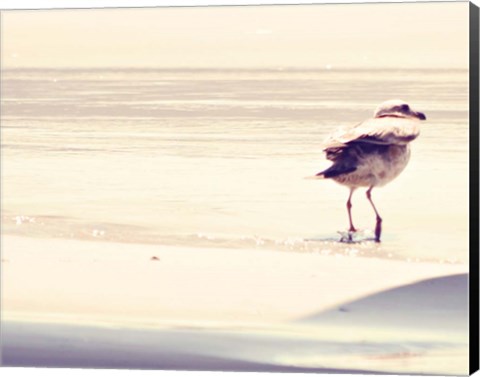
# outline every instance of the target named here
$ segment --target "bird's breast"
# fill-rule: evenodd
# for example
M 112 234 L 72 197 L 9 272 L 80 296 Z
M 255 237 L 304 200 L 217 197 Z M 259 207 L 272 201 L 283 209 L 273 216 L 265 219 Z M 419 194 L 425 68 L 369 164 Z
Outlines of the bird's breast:
M 375 186 L 382 186 L 388 183 L 394 179 L 404 170 L 408 163 L 410 156 L 410 149 L 409 145 L 390 145 L 384 153 L 375 154 L 370 156 L 370 161 L 365 161 L 363 168 L 366 171 L 370 171 Z

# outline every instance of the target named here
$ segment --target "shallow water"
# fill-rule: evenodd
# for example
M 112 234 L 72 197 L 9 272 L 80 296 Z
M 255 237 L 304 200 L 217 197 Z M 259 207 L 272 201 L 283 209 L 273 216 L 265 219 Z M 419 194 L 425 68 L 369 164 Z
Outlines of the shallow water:
M 370 328 L 334 328 L 311 328 L 287 327 L 262 329 L 228 328 L 222 329 L 208 328 L 156 328 L 142 329 L 118 327 L 72 325 L 13 321 L 4 323 L 3 364 L 9 366 L 65 367 L 72 368 L 102 368 L 200 370 L 322 373 L 367 374 L 372 373 L 461 375 L 466 373 L 468 348 L 454 338 L 437 339 L 433 334 L 422 334 L 411 339 L 385 330 L 377 332 Z M 360 335 L 353 341 L 343 342 L 341 335 L 353 331 Z
M 105 240 L 121 242 L 242 248 L 271 248 L 298 252 L 339 253 L 348 255 L 464 263 L 468 261 L 468 71 L 464 70 L 318 70 L 71 70 L 7 70 L 2 73 L 2 233 L 29 236 Z M 340 244 L 338 231 L 346 230 L 348 222 L 345 205 L 349 190 L 332 182 L 304 180 L 329 165 L 322 153 L 322 140 L 338 126 L 353 125 L 370 116 L 379 103 L 390 98 L 402 98 L 427 115 L 420 138 L 412 143 L 412 157 L 409 165 L 399 178 L 385 187 L 373 190 L 373 197 L 384 220 L 384 231 L 381 245 L 368 241 L 356 244 Z M 363 192 L 357 191 L 353 199 L 353 214 L 356 226 L 371 232 L 375 218 Z

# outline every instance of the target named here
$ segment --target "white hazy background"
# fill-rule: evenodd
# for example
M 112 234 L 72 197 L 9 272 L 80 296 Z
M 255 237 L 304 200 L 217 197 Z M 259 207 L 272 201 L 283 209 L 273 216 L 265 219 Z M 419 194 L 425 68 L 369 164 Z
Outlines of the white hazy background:
M 340 68 L 468 68 L 468 7 L 466 3 L 419 3 L 414 4 L 359 4 L 244 7 L 206 7 L 194 8 L 90 10 L 11 11 L 3 14 L 2 68 L 32 67 L 65 68 L 80 67 L 227 68 L 285 68 L 290 67 L 313 68 L 329 67 Z

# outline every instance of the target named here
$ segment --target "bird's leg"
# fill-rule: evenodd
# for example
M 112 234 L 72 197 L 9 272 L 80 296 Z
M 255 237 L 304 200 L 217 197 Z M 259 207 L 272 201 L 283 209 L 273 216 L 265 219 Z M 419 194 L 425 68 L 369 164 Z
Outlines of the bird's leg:
M 348 241 L 351 242 L 353 241 L 352 233 L 356 232 L 357 231 L 353 224 L 352 218 L 351 211 L 352 206 L 351 201 L 352 196 L 355 189 L 356 188 L 351 188 L 350 190 L 350 194 L 348 198 L 348 200 L 346 204 L 348 213 L 349 221 L 350 226 L 348 234 Z
M 376 242 L 380 242 L 381 230 L 382 219 L 379 214 L 371 198 L 371 192 L 373 188 L 373 186 L 372 186 L 366 191 L 366 195 L 374 210 L 376 215 L 376 219 L 375 236 L 375 240 Z
M 349 232 L 356 232 L 356 229 L 353 224 L 352 219 L 351 210 L 352 206 L 351 201 L 352 196 L 355 189 L 356 188 L 351 188 L 350 190 L 350 194 L 348 198 L 348 200 L 346 204 L 348 212 L 350 228 L 349 227 Z

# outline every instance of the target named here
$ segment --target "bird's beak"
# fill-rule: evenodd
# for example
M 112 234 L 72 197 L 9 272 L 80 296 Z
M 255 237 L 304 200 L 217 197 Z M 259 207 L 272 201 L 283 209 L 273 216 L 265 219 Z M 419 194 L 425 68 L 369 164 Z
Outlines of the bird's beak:
M 424 113 L 420 112 L 414 112 L 413 115 L 420 120 L 426 120 L 426 117 Z

